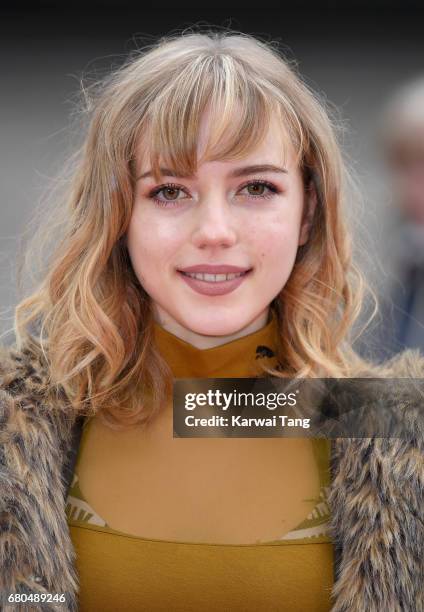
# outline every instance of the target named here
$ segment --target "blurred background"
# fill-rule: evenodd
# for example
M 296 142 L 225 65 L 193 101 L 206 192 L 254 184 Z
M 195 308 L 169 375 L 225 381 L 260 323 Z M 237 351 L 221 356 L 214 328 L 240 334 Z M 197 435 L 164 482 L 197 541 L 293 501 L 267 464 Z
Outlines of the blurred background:
M 242 5 L 231 2 L 199 2 L 189 7 L 179 3 L 114 1 L 88 2 L 74 1 L 68 4 L 57 2 L 15 3 L 4 1 L 0 9 L 0 44 L 1 104 L 0 127 L 0 326 L 1 342 L 10 343 L 16 292 L 16 261 L 20 239 L 48 184 L 74 146 L 73 120 L 82 78 L 92 81 L 118 66 L 130 52 L 157 37 L 197 24 L 230 28 L 280 42 L 288 59 L 295 60 L 304 79 L 326 102 L 346 128 L 342 141 L 346 156 L 356 174 L 362 190 L 362 203 L 349 212 L 355 223 L 354 231 L 357 255 L 375 291 L 382 297 L 381 317 L 357 348 L 383 358 L 406 346 L 424 347 L 424 195 L 424 96 L 420 97 L 420 78 L 424 83 L 424 38 L 422 32 L 424 10 L 420 2 L 387 0 L 264 2 Z

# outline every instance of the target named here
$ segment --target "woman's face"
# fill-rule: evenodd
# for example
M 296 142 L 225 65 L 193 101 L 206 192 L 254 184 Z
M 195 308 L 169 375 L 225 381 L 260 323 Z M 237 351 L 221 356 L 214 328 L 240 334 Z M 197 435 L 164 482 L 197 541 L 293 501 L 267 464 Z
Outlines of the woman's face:
M 310 222 L 306 212 L 313 213 L 315 201 L 311 191 L 306 197 L 300 170 L 295 164 L 294 153 L 290 148 L 283 161 L 284 142 L 281 128 L 273 120 L 263 142 L 245 158 L 234 161 L 212 161 L 200 163 L 196 176 L 189 178 L 173 177 L 168 170 L 163 169 L 163 182 L 157 183 L 152 176 L 145 176 L 150 169 L 143 154 L 137 161 L 137 180 L 133 211 L 127 234 L 127 247 L 134 270 L 141 284 L 152 299 L 155 320 L 170 332 L 200 348 L 207 348 L 260 329 L 267 323 L 270 303 L 284 287 L 293 268 L 298 247 L 307 241 Z M 213 275 L 216 266 L 235 266 L 242 275 L 235 280 Z M 212 275 L 199 280 L 188 277 L 182 272 L 194 266 Z M 200 160 L 208 127 L 204 119 L 198 145 L 198 158 Z

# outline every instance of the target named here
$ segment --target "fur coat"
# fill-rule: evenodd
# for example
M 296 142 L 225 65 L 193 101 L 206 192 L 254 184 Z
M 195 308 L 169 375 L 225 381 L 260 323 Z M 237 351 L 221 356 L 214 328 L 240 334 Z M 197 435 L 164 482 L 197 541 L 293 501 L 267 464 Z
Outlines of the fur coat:
M 0 591 L 3 595 L 0 610 L 77 610 L 78 578 L 75 567 L 75 557 L 65 515 L 65 498 L 78 446 L 78 420 L 65 405 L 65 394 L 56 393 L 53 398 L 47 391 L 48 369 L 43 357 L 36 355 L 29 350 L 3 347 L 0 351 Z M 411 402 L 407 397 L 396 408 L 404 411 L 408 438 L 338 438 L 332 441 L 330 503 L 335 558 L 332 612 L 424 612 L 424 416 L 424 400 Z M 416 351 L 406 351 L 385 364 L 384 376 L 424 378 L 424 360 Z M 68 601 L 59 608 L 50 604 L 7 604 L 4 592 L 31 593 L 65 593 Z M 392 399 L 387 392 L 379 401 L 390 403 Z M 363 377 L 375 377 L 375 372 L 368 372 Z

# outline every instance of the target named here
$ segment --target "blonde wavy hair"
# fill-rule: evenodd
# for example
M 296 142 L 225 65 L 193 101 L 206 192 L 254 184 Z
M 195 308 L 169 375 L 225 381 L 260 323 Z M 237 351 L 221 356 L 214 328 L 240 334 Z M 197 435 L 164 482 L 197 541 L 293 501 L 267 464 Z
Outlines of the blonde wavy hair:
M 154 345 L 152 303 L 134 273 L 125 244 L 125 235 L 131 218 L 135 180 L 135 159 L 140 142 L 150 153 L 151 166 L 159 179 L 159 157 L 180 176 L 196 172 L 196 151 L 200 121 L 207 107 L 211 112 L 211 129 L 205 159 L 214 160 L 244 157 L 259 142 L 275 112 L 294 147 L 306 188 L 312 183 L 319 197 L 308 242 L 299 248 L 292 275 L 272 305 L 278 321 L 278 369 L 264 367 L 264 374 L 280 377 L 353 377 L 365 364 L 352 347 L 352 328 L 360 313 L 367 284 L 352 261 L 351 242 L 342 210 L 349 179 L 333 123 L 325 106 L 298 75 L 294 66 L 282 56 L 277 44 L 232 30 L 197 32 L 189 29 L 160 39 L 138 50 L 104 79 L 83 90 L 89 131 L 72 160 L 72 170 L 61 204 L 54 203 L 62 224 L 48 224 L 58 239 L 45 264 L 37 285 L 15 308 L 15 326 L 18 348 L 27 347 L 42 353 L 48 364 L 51 388 L 64 390 L 72 408 L 86 414 L 99 414 L 112 428 L 148 422 L 168 399 L 172 389 L 172 373 Z M 46 235 L 37 233 L 33 241 L 46 243 Z

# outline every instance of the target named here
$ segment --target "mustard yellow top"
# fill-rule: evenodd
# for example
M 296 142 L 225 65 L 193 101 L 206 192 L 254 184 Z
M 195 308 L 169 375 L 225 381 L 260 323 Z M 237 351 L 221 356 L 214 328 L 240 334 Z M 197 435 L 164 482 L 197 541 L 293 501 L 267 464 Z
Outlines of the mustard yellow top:
M 329 509 L 326 501 L 329 483 L 329 444 L 327 440 L 295 439 L 173 439 L 166 415 L 158 435 L 148 434 L 137 428 L 126 431 L 112 431 L 95 418 L 87 421 L 83 434 L 73 481 L 67 501 L 68 524 L 77 556 L 76 563 L 80 579 L 80 610 L 135 610 L 210 611 L 218 609 L 249 612 L 254 610 L 327 611 L 331 609 L 330 595 L 333 582 L 333 546 L 328 533 Z M 261 330 L 212 349 L 198 349 L 155 324 L 155 340 L 176 378 L 245 377 L 260 375 L 259 363 L 275 366 L 276 321 L 273 315 L 268 324 Z M 307 462 L 310 447 L 312 463 Z

